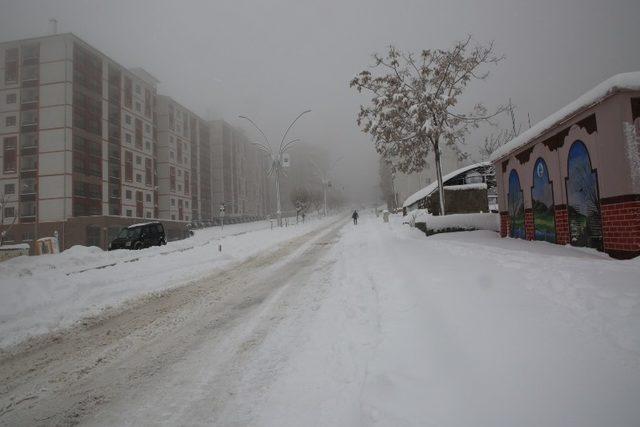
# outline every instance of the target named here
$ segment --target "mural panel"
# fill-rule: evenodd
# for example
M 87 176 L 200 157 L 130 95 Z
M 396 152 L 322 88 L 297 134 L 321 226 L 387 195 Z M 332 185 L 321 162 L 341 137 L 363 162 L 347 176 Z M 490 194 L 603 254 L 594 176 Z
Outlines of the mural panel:
M 510 219 L 510 237 L 520 238 L 525 239 L 525 227 L 524 223 L 525 219 L 524 208 L 524 202 L 523 193 L 520 184 L 519 177 L 516 171 L 512 170 L 509 177 L 508 207 Z
M 568 175 L 566 185 L 567 193 L 570 239 L 572 245 L 590 247 L 602 250 L 603 244 L 597 173 L 592 170 L 589 154 L 585 144 L 578 140 L 570 147 L 568 158 Z
M 548 169 L 544 160 L 540 158 L 535 163 L 533 175 L 533 186 L 531 191 L 532 197 L 532 204 L 535 233 L 535 239 L 556 243 L 556 237 L 553 190 L 549 177 Z

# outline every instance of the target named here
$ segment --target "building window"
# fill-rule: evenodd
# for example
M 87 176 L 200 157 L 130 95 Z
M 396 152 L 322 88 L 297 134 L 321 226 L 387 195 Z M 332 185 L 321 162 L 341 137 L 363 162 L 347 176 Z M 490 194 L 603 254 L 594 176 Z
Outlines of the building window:
M 179 178 L 181 175 L 182 177 L 182 170 L 180 169 L 177 170 Z
M 131 200 L 132 196 L 132 191 L 130 190 L 126 190 L 125 192 L 125 196 L 127 200 Z
M 37 155 L 22 155 L 21 157 L 20 168 L 21 171 L 32 171 L 37 169 Z
M 145 141 L 145 148 L 147 151 L 151 151 L 151 145 L 150 141 Z
M 132 106 L 132 81 L 129 77 L 125 76 L 124 79 L 124 101 L 125 107 L 130 109 Z
M 175 191 L 176 187 L 176 171 L 174 167 L 170 167 L 169 169 L 170 187 L 170 191 Z
M 175 220 L 175 214 L 172 214 L 171 216 L 171 220 Z
M 21 103 L 24 104 L 28 103 L 37 102 L 39 98 L 39 92 L 37 86 L 36 88 L 32 87 L 28 87 L 30 88 L 23 88 L 21 92 Z
M 175 199 L 172 198 L 171 201 L 171 206 L 175 206 Z
M 177 143 L 177 157 L 178 163 L 182 164 L 182 144 L 179 140 Z
M 24 201 L 20 203 L 20 216 L 23 217 L 35 217 L 36 215 L 36 205 L 35 201 Z
M 189 195 L 190 191 L 190 178 L 189 173 L 185 171 L 184 176 L 184 190 L 186 195 Z
M 29 66 L 23 66 L 22 69 L 22 82 L 38 80 L 39 74 L 39 65 L 31 65 Z
M 125 123 L 129 125 L 132 123 L 132 117 L 130 115 L 126 114 L 125 117 Z
M 127 209 L 126 212 L 126 216 L 128 217 L 132 217 L 132 211 L 131 209 Z
M 175 155 L 173 151 L 170 151 L 169 154 L 171 160 L 174 160 L 175 159 Z
M 20 181 L 21 185 L 21 194 L 25 195 L 28 194 L 33 194 L 37 192 L 36 185 L 37 183 L 36 178 L 24 178 Z
M 5 184 L 4 187 L 4 194 L 7 195 L 11 195 L 15 194 L 15 184 L 11 183 L 12 184 Z
M 136 84 L 135 86 L 135 90 L 136 94 L 141 94 L 141 88 L 139 84 Z
M 149 134 L 150 132 L 151 134 L 151 126 L 147 123 L 145 123 L 145 133 Z
M 136 182 L 138 183 L 142 183 L 142 175 L 140 174 L 136 174 Z
M 142 160 L 141 156 L 136 156 L 136 165 L 140 165 L 142 164 Z
M 6 95 L 6 104 L 15 104 L 17 101 L 17 96 L 15 93 L 11 93 Z
M 178 192 L 182 192 L 182 185 L 180 184 L 178 184 Z
M 148 158 L 145 158 L 145 185 L 150 186 L 152 185 L 152 159 Z
M 5 51 L 5 84 L 16 83 L 18 78 L 18 48 L 10 48 Z
M 133 153 L 129 151 L 125 151 L 125 180 L 128 181 L 132 181 L 133 177 Z
M 3 169 L 4 173 L 15 173 L 17 169 L 17 137 L 13 136 L 14 137 L 5 137 L 3 140 Z
M 141 112 L 142 110 L 140 102 L 138 102 L 136 101 L 135 105 L 135 109 L 137 112 Z
M 39 58 L 39 45 L 37 44 L 31 44 L 33 45 L 28 45 L 23 47 L 22 52 L 23 61 L 30 59 L 35 59 Z
M 151 213 L 150 211 L 146 211 L 146 218 L 151 218 Z
M 135 120 L 135 144 L 136 148 L 142 149 L 143 145 L 142 119 L 141 120 L 137 118 Z
M 151 203 L 152 200 L 151 195 L 152 194 L 148 193 L 146 195 L 146 201 L 147 203 Z
M 29 133 L 23 133 L 20 138 L 20 147 L 23 149 L 36 147 L 38 144 L 37 133 L 33 132 Z
M 4 207 L 4 217 L 5 219 L 10 218 L 14 218 L 15 216 L 15 208 L 11 206 L 12 207 Z
M 175 117 L 174 108 L 173 104 L 169 104 L 169 128 L 170 130 L 174 130 L 175 128 Z
M 22 112 L 21 118 L 21 122 L 22 126 L 26 126 L 33 125 L 37 124 L 38 120 L 38 112 L 34 110 L 30 111 L 26 111 Z
M 7 116 L 5 119 L 5 126 L 7 127 L 11 127 L 16 126 L 16 116 Z
M 22 235 L 22 241 L 24 242 L 33 241 L 34 237 L 34 233 L 29 231 L 25 231 Z
M 131 144 L 132 142 L 132 135 L 128 133 L 126 133 L 125 136 L 125 140 L 127 144 Z

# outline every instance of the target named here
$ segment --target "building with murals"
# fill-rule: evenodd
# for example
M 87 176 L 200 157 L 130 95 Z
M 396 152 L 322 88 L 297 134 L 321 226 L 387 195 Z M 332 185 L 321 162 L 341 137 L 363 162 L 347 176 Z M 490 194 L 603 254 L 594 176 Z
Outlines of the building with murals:
M 564 108 L 545 119 L 497 150 L 491 158 L 496 170 L 502 236 L 595 248 L 617 258 L 627 259 L 640 255 L 640 71 L 617 75 L 603 82 Z

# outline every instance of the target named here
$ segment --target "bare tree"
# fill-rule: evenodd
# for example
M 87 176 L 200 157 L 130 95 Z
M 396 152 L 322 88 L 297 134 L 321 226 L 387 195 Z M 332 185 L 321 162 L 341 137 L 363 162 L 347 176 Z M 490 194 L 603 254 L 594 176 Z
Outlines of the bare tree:
M 496 134 L 492 134 L 484 139 L 484 143 L 480 148 L 480 154 L 483 160 L 488 159 L 494 151 L 520 134 L 522 128 L 522 124 L 517 122 L 515 112 L 516 108 L 512 103 L 510 98 L 509 102 L 505 109 L 509 114 L 511 122 L 511 128 L 501 130 Z
M 7 197 L 4 193 L 0 193 L 0 226 L 6 228 L 0 232 L 0 245 L 2 245 L 5 237 L 15 224 L 17 217 L 16 213 L 14 212 L 13 218 L 11 223 L 5 227 L 4 225 L 5 219 L 5 208 L 8 202 Z
M 391 45 L 385 57 L 375 54 L 372 68 L 376 74 L 364 69 L 350 83 L 360 94 L 363 90 L 373 95 L 369 104 L 360 106 L 357 122 L 363 132 L 370 134 L 380 155 L 391 163 L 393 169 L 408 173 L 416 172 L 425 168 L 428 153 L 434 152 L 440 200 L 440 213 L 445 213 L 442 179 L 440 143 L 455 147 L 464 142 L 464 137 L 469 130 L 505 110 L 501 108 L 490 114 L 482 104 L 476 104 L 471 112 L 465 113 L 456 110 L 461 95 L 472 80 L 485 80 L 489 72 L 481 70 L 488 64 L 497 64 L 503 57 L 495 55 L 493 43 L 486 45 L 473 45 L 472 37 L 468 36 L 465 40 L 458 42 L 449 50 L 424 50 L 418 55 L 403 52 Z

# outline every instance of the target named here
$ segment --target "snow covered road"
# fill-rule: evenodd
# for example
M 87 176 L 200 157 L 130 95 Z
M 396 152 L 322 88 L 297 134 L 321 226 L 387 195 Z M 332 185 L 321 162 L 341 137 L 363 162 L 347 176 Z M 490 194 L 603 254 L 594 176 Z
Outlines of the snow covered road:
M 370 215 L 362 215 L 359 226 L 337 221 L 282 243 L 275 252 L 259 254 L 238 266 L 149 298 L 112 318 L 72 329 L 46 346 L 0 361 L 0 424 L 173 425 L 298 425 L 569 426 L 638 426 L 640 414 L 640 261 L 615 261 L 601 254 L 541 243 L 499 238 L 492 232 L 453 233 L 426 237 L 394 217 L 389 225 Z

